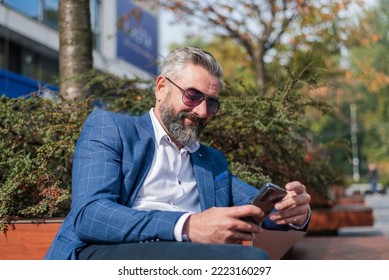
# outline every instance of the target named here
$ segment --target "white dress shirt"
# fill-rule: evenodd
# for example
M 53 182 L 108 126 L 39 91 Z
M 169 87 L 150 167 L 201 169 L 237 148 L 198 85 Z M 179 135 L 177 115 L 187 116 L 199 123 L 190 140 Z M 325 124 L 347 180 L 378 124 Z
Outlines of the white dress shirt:
M 174 236 L 177 241 L 182 241 L 182 229 L 185 222 L 191 213 L 199 212 L 201 211 L 197 187 L 192 165 L 190 161 L 190 154 L 198 150 L 200 146 L 198 142 L 190 146 L 186 146 L 179 150 L 175 144 L 170 138 L 157 119 L 154 113 L 154 108 L 151 108 L 150 115 L 155 135 L 155 152 L 151 167 L 143 185 L 139 191 L 133 205 L 133 209 L 144 210 L 181 211 L 188 212 L 184 215 L 176 223 L 174 231 Z

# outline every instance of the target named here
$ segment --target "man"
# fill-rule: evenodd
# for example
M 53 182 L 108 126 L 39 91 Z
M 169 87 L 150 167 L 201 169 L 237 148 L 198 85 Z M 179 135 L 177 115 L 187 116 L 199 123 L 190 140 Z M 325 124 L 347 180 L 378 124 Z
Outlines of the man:
M 255 247 L 241 246 L 243 240 L 253 240 L 261 231 L 259 224 L 242 221 L 244 217 L 253 216 L 264 217 L 261 208 L 248 204 L 258 190 L 235 177 L 229 172 L 225 156 L 215 149 L 199 144 L 198 139 L 202 130 L 216 113 L 219 107 L 218 95 L 222 86 L 222 69 L 211 54 L 199 48 L 187 47 L 171 52 L 162 64 L 161 73 L 156 80 L 156 105 L 146 115 L 139 117 L 115 114 L 101 110 L 93 111 L 86 121 L 76 146 L 73 165 L 72 208 L 46 255 L 46 259 L 267 259 L 267 253 Z M 301 183 L 292 181 L 286 185 L 287 195 L 282 201 L 276 204 L 277 211 L 272 212 L 262 223 L 263 228 L 279 230 L 306 230 L 310 215 L 310 197 Z
M 369 181 L 371 185 L 371 192 L 373 195 L 377 193 L 377 190 L 378 178 L 376 165 L 373 163 L 369 163 L 368 167 L 369 175 Z

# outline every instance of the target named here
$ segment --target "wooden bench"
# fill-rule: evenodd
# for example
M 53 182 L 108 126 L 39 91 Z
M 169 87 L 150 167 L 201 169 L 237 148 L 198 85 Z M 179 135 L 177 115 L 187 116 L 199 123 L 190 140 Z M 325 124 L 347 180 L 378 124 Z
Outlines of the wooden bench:
M 10 226 L 6 234 L 0 233 L 0 260 L 42 260 L 62 222 L 61 220 L 53 220 L 51 221 L 45 221 L 45 223 L 37 224 L 30 221 L 24 221 L 18 222 Z M 254 240 L 253 245 L 261 248 L 268 252 L 271 259 L 280 259 L 291 249 L 294 244 L 304 237 L 305 232 L 289 231 L 285 232 L 281 231 L 271 231 L 265 230 Z

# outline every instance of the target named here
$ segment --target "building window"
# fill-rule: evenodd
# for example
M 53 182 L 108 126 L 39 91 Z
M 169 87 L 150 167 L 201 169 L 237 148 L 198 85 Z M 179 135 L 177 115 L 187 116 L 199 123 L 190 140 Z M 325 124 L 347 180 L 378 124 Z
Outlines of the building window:
M 46 56 L 45 55 L 32 50 L 14 42 L 6 41 L 0 38 L 0 68 L 28 77 L 32 79 L 42 81 L 42 82 L 55 84 L 58 82 L 59 70 L 59 65 L 57 60 Z M 7 47 L 11 50 L 9 53 L 8 57 L 4 55 L 5 51 L 3 52 Z
M 95 50 L 99 51 L 100 49 L 100 37 L 101 33 L 100 22 L 101 22 L 100 11 L 101 1 L 99 0 L 90 0 L 91 21 L 91 26 L 93 38 L 93 46 Z
M 41 2 L 43 7 L 42 12 L 43 16 L 42 21 L 46 24 L 56 29 L 58 29 L 58 0 L 45 0 Z
M 9 7 L 27 16 L 45 24 L 57 30 L 58 30 L 58 4 L 59 0 L 6 0 L 2 1 L 0 0 L 0 3 L 4 3 Z M 92 31 L 93 35 L 93 46 L 95 50 L 100 50 L 100 37 L 101 31 L 100 24 L 101 20 L 100 13 L 101 0 L 90 0 L 91 26 Z
M 58 29 L 58 18 L 57 20 L 58 2 L 60 0 L 4 0 L 4 3 L 11 8 L 27 16 L 44 23 L 55 29 Z
M 19 67 L 20 71 L 19 73 L 30 78 L 48 83 L 52 83 L 55 84 L 58 77 L 58 72 L 59 66 L 57 62 L 53 60 L 35 52 L 22 47 L 21 50 L 21 56 L 20 63 Z
M 28 16 L 37 20 L 39 20 L 40 16 L 40 12 L 39 12 L 41 0 L 4 0 L 3 2 L 11 8 L 20 12 Z

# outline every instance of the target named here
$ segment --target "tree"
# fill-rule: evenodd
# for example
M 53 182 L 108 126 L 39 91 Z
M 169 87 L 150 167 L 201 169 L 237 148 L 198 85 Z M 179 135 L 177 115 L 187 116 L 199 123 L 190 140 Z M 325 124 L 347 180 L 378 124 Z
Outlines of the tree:
M 247 0 L 227 1 L 205 1 L 189 0 L 185 1 L 175 0 L 159 0 L 160 5 L 176 13 L 179 20 L 190 23 L 197 22 L 202 30 L 212 30 L 211 32 L 226 39 L 231 39 L 245 50 L 246 58 L 255 74 L 257 87 L 262 96 L 268 91 L 267 87 L 270 77 L 268 66 L 269 61 L 278 61 L 286 66 L 294 50 L 306 50 L 311 47 L 314 42 L 330 42 L 334 52 L 340 52 L 341 44 L 351 38 L 357 38 L 356 34 L 361 33 L 361 28 L 357 22 L 349 20 L 353 13 L 347 13 L 350 6 L 362 7 L 361 1 L 355 0 L 321 1 L 288 0 Z
M 85 98 L 87 93 L 83 86 L 83 82 L 80 78 L 83 74 L 91 70 L 93 66 L 92 49 L 92 36 L 90 18 L 90 11 L 89 0 L 60 0 L 58 13 L 59 19 L 60 54 L 59 60 L 60 66 L 60 93 L 63 98 L 71 100 Z
M 371 35 L 372 40 L 366 40 L 361 47 L 352 49 L 350 53 L 351 66 L 348 75 L 350 86 L 353 90 L 354 94 L 354 102 L 358 107 L 359 125 L 360 131 L 363 137 L 360 147 L 361 154 L 366 158 L 367 162 L 363 162 L 363 168 L 366 173 L 369 162 L 374 162 L 378 167 L 380 175 L 380 182 L 387 185 L 389 181 L 389 162 L 388 158 L 389 148 L 389 113 L 388 109 L 389 105 L 389 55 L 387 50 L 389 43 L 389 0 L 379 0 L 374 8 L 367 15 L 366 25 Z

